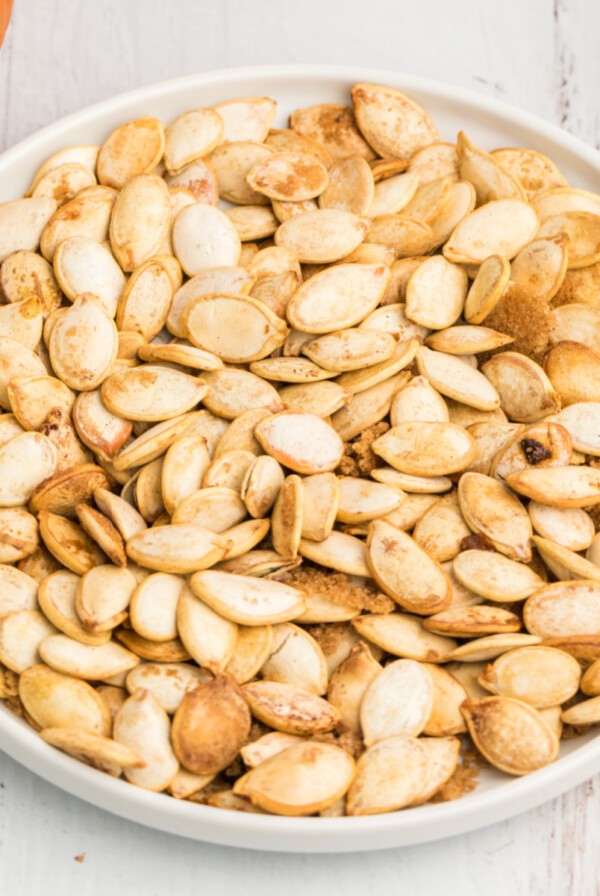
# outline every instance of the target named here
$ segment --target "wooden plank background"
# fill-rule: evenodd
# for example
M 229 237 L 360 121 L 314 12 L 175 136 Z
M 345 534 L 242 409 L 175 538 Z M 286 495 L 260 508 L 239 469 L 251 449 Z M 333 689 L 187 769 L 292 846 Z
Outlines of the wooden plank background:
M 266 63 L 311 62 L 372 65 L 422 75 L 477 90 L 536 113 L 600 148 L 600 4 L 595 0 L 423 0 L 413 3 L 390 0 L 39 0 L 16 0 L 12 24 L 0 56 L 0 150 L 58 117 L 116 93 L 159 80 L 213 68 Z M 600 776 L 534 811 L 474 833 L 433 844 L 382 852 L 337 856 L 280 855 L 229 850 L 169 836 L 121 820 L 61 792 L 0 753 L 0 892 L 17 896 L 48 894 L 156 896 L 173 893 L 243 894 L 247 896 L 295 896 L 309 889 L 317 896 L 390 892 L 422 896 L 440 893 L 464 896 L 596 896 L 600 891 Z

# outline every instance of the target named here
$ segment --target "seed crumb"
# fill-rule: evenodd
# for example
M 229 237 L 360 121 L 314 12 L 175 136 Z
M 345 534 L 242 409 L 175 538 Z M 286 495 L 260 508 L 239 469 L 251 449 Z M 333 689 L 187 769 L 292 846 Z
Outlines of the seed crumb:
M 390 428 L 388 423 L 380 422 L 367 429 L 351 442 L 344 443 L 344 455 L 336 472 L 341 475 L 359 477 L 368 476 L 374 468 L 384 465 L 382 461 L 371 449 L 371 443 Z
M 479 774 L 481 769 L 489 766 L 489 764 L 473 745 L 470 741 L 463 741 L 456 770 L 451 777 L 431 798 L 430 803 L 438 803 L 460 799 L 477 788 L 479 781 Z
M 494 309 L 483 322 L 483 325 L 515 338 L 509 350 L 525 354 L 537 363 L 541 363 L 544 353 L 548 349 L 550 335 L 556 324 L 555 314 L 544 297 L 530 295 L 513 284 L 505 292 Z M 502 347 L 489 353 L 490 355 L 507 350 Z
M 84 863 L 86 857 L 86 853 L 82 853 L 76 856 L 75 855 L 74 860 L 79 863 Z
M 352 584 L 348 575 L 344 573 L 321 568 L 315 565 L 306 563 L 280 577 L 280 581 L 304 591 L 308 596 L 319 594 L 334 603 L 353 609 L 380 614 L 386 614 L 392 612 L 395 607 L 394 602 L 373 584 L 369 582 L 360 587 Z

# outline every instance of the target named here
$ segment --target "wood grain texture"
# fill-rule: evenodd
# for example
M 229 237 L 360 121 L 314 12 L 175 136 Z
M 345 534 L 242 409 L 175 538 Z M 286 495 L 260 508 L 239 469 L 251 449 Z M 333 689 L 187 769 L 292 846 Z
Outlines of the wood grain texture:
M 595 146 L 600 146 L 599 54 L 600 6 L 591 0 L 425 0 L 401 4 L 396 0 L 171 0 L 18 0 L 0 59 L 0 148 L 4 148 L 62 115 L 122 91 L 166 78 L 226 66 L 292 62 L 356 63 L 395 69 L 461 85 L 519 106 L 558 124 Z M 434 844 L 376 853 L 335 856 L 276 855 L 224 849 L 162 834 L 127 822 L 70 797 L 0 754 L 0 892 L 17 896 L 45 894 L 160 896 L 174 892 L 242 893 L 246 896 L 299 896 L 307 891 L 332 896 L 405 892 L 417 896 L 441 893 L 464 896 L 596 896 L 600 891 L 600 861 L 596 835 L 600 828 L 600 776 L 534 811 L 477 832 Z

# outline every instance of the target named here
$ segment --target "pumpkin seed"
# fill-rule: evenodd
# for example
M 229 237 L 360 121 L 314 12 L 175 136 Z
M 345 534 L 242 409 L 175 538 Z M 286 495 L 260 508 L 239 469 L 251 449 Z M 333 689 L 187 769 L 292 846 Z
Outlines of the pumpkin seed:
M 205 380 L 163 366 L 146 364 L 110 375 L 102 385 L 102 401 L 111 413 L 131 420 L 158 421 L 178 417 L 198 404 L 208 392 L 208 386 Z
M 508 474 L 506 481 L 511 489 L 540 503 L 552 505 L 560 508 L 587 507 L 600 501 L 600 484 L 599 471 L 586 466 L 560 467 L 540 469 L 533 468 Z
M 418 421 L 435 422 L 448 422 L 448 412 L 446 404 L 443 398 L 430 384 L 426 376 L 418 376 L 413 378 L 393 395 L 390 410 L 390 415 L 392 427 L 398 426 L 402 423 Z
M 93 632 L 109 631 L 118 625 L 126 618 L 128 607 L 137 584 L 134 576 L 129 570 L 107 565 L 101 565 L 90 570 L 83 575 L 77 586 L 76 605 L 77 614 L 86 628 Z
M 242 521 L 246 515 L 246 508 L 238 492 L 232 489 L 226 488 L 213 487 L 204 488 L 192 493 L 179 504 L 172 518 L 172 524 L 192 525 L 214 532 L 222 532 Z
M 460 130 L 457 140 L 457 152 L 459 173 L 460 177 L 471 182 L 476 189 L 478 205 L 482 205 L 491 200 L 508 199 L 526 199 L 525 192 L 519 182 L 501 162 L 498 157 L 481 150 L 468 138 L 464 132 Z
M 64 240 L 77 236 L 85 236 L 99 243 L 105 242 L 109 237 L 109 227 L 114 204 L 116 199 L 116 193 L 112 188 L 97 186 L 85 189 L 72 199 L 62 205 L 52 216 L 46 225 L 41 235 L 40 250 L 46 260 L 52 262 L 56 249 Z M 51 200 L 32 200 L 36 202 Z
M 0 336 L 0 405 L 6 410 L 12 410 L 8 393 L 9 382 L 14 378 L 46 376 L 48 372 L 42 362 L 34 352 L 20 343 L 6 336 Z
M 392 736 L 378 742 L 371 746 L 358 760 L 355 776 L 349 790 L 346 809 L 348 815 L 357 816 L 390 812 L 412 804 L 419 799 L 424 788 L 424 780 L 428 780 L 430 760 L 428 753 L 417 738 L 402 736 Z
M 368 329 L 349 329 L 338 331 L 311 341 L 303 346 L 302 351 L 316 363 L 330 371 L 340 372 L 359 369 L 381 363 L 391 357 L 394 353 L 396 342 L 391 334 Z
M 440 611 L 449 605 L 452 595 L 451 583 L 441 566 L 434 560 L 408 535 L 386 520 L 376 520 L 371 523 L 367 544 L 367 560 L 373 576 L 381 588 L 401 606 L 410 612 L 421 614 L 429 614 Z
M 80 393 L 73 407 L 73 421 L 78 435 L 82 442 L 98 454 L 101 459 L 112 461 L 125 443 L 131 434 L 132 428 L 131 422 L 113 414 L 104 406 L 99 389 Z
M 389 333 L 399 341 L 403 341 L 415 338 L 421 341 L 428 335 L 429 330 L 408 320 L 405 313 L 406 306 L 404 302 L 396 302 L 394 295 L 394 300 L 391 304 L 385 301 L 387 293 L 394 279 L 396 266 L 404 262 L 394 262 L 391 270 L 392 276 L 388 284 L 388 288 L 380 301 L 381 306 L 366 317 L 358 326 L 362 329 L 373 329 Z M 412 261 L 410 258 L 402 261 Z M 418 259 L 420 263 L 424 259 Z
M 48 223 L 57 209 L 57 203 L 53 198 L 43 197 L 35 197 L 16 200 L 0 204 L 0 264 L 13 253 L 19 251 L 36 251 L 40 244 L 40 239 Z
M 422 346 L 417 352 L 417 364 L 420 374 L 426 377 L 432 385 L 442 394 L 475 408 L 487 411 L 495 410 L 500 406 L 501 398 L 493 384 L 481 373 L 464 362 L 463 357 L 432 350 Z
M 211 570 L 192 575 L 190 582 L 193 592 L 216 611 L 227 619 L 245 625 L 262 625 L 283 622 L 296 618 L 303 611 L 302 593 L 296 589 L 279 582 Z
M 124 447 L 115 458 L 115 469 L 120 470 L 127 470 L 153 460 L 161 456 L 172 443 L 189 427 L 191 435 L 193 424 L 199 419 L 198 415 L 203 412 L 195 412 L 163 421 L 148 429 L 144 433 Z
M 117 329 L 113 321 L 106 315 L 97 299 L 91 295 L 85 294 L 78 297 L 71 307 L 67 308 L 53 327 L 48 346 L 53 368 L 62 381 L 72 388 L 79 391 L 89 391 L 94 389 L 106 378 L 116 357 L 118 345 Z
M 270 652 L 261 668 L 262 677 L 266 680 L 291 684 L 318 695 L 324 694 L 327 689 L 328 678 L 326 661 L 322 651 L 318 644 L 306 631 L 289 623 L 281 623 L 273 627 L 273 636 Z
M 522 647 L 504 654 L 482 672 L 479 678 L 481 684 L 492 693 L 515 698 L 538 708 L 546 708 L 568 701 L 577 691 L 581 674 L 581 667 L 575 659 L 563 651 L 544 646 Z
M 42 426 L 48 415 L 54 408 L 58 408 L 66 414 L 70 414 L 75 398 L 74 393 L 58 379 L 54 377 L 15 377 L 10 380 L 7 386 L 7 395 L 15 415 L 21 426 L 28 430 L 39 430 Z
M 56 276 L 61 288 L 67 297 L 73 302 L 81 293 L 90 293 L 96 296 L 106 313 L 111 317 L 115 316 L 118 302 L 125 284 L 125 277 L 111 254 L 101 244 L 86 236 L 73 236 L 60 243 L 54 255 L 53 263 Z
M 271 681 L 257 681 L 244 685 L 242 691 L 248 702 L 253 716 L 276 730 L 291 734 L 306 735 L 316 734 L 332 730 L 339 722 L 341 717 L 338 710 L 321 697 L 294 685 Z
M 113 254 L 124 271 L 132 271 L 152 256 L 158 253 L 168 232 L 170 224 L 170 203 L 168 191 L 163 180 L 153 175 L 143 174 L 130 179 L 123 188 L 115 202 L 110 225 L 110 237 Z M 197 207 L 190 205 L 187 210 Z
M 352 477 L 340 477 L 340 500 L 337 512 L 337 518 L 340 522 L 349 523 L 358 523 L 385 516 L 402 502 L 402 494 L 382 484 L 365 479 Z
M 203 478 L 210 465 L 210 456 L 203 437 L 196 435 L 189 435 L 183 434 L 168 448 L 162 469 L 161 486 L 163 499 L 168 513 L 172 515 L 183 500 L 201 488 Z
M 177 627 L 184 644 L 194 659 L 215 674 L 225 670 L 235 650 L 238 636 L 237 625 L 224 618 L 205 603 L 197 598 L 187 586 L 180 593 L 176 612 L 177 616 Z
M 475 457 L 476 451 L 475 441 L 470 434 L 455 424 L 415 421 L 400 424 L 392 428 L 372 442 L 371 446 L 373 451 L 400 472 L 420 476 L 440 476 L 460 471 L 469 465 Z
M 261 303 L 249 297 L 223 294 L 214 294 L 206 296 L 199 296 L 188 304 L 182 316 L 183 326 L 190 341 L 199 348 L 210 351 L 226 361 L 237 363 L 249 362 L 266 356 L 283 343 L 287 332 L 285 325 Z M 229 326 L 234 317 L 237 323 L 235 327 Z
M 279 225 L 279 220 L 271 209 L 260 205 L 248 205 L 225 210 L 225 215 L 233 225 L 241 241 L 257 240 L 272 236 L 275 232 Z
M 594 207 L 596 214 L 588 211 L 572 210 L 551 215 L 543 221 L 537 233 L 538 238 L 558 236 L 565 233 L 569 241 L 567 269 L 575 269 L 588 266 L 600 260 L 600 204 Z
M 275 234 L 275 244 L 291 250 L 296 254 L 300 262 L 311 264 L 330 263 L 344 258 L 362 242 L 369 227 L 369 220 L 338 209 L 327 208 L 309 212 L 293 217 L 281 224 Z
M 349 212 L 359 215 L 365 215 L 369 213 L 374 197 L 374 181 L 372 172 L 366 160 L 360 156 L 352 156 L 345 159 L 340 159 L 325 166 L 328 170 L 328 183 L 319 196 L 319 207 L 323 209 L 331 208 Z
M 144 638 L 134 631 L 130 629 L 121 628 L 116 631 L 115 636 L 120 641 L 130 650 L 142 659 L 152 662 L 165 663 L 175 663 L 184 662 L 192 658 L 179 638 L 164 642 L 156 642 Z
M 163 124 L 159 119 L 148 116 L 119 126 L 107 139 L 100 150 L 97 161 L 98 178 L 101 183 L 120 189 L 133 177 L 150 172 L 158 165 L 165 148 L 165 137 Z
M 460 706 L 467 697 L 467 693 L 463 685 L 449 672 L 444 668 L 425 662 L 424 667 L 431 677 L 433 686 L 433 703 L 431 711 L 423 730 L 425 734 L 435 737 L 442 737 L 465 732 L 466 726 L 460 711 Z
M 453 326 L 446 330 L 440 331 L 428 337 L 425 341 L 427 346 L 439 352 L 458 355 L 487 351 L 492 350 L 513 341 L 512 337 L 504 335 L 484 326 L 466 326 Z
M 128 781 L 148 790 L 159 792 L 165 789 L 177 773 L 179 765 L 171 744 L 170 735 L 170 723 L 166 713 L 153 696 L 150 691 L 140 688 L 129 697 L 118 711 L 114 721 L 113 734 L 114 740 L 128 747 L 146 763 L 142 769 L 124 768 L 124 774 Z
M 0 448 L 0 507 L 15 507 L 27 502 L 39 484 L 51 476 L 56 466 L 57 454 L 54 446 L 43 434 L 32 432 L 16 436 Z
M 0 511 L 0 563 L 12 563 L 29 556 L 39 547 L 38 526 L 34 516 L 21 508 L 7 508 Z
M 147 528 L 146 523 L 138 512 L 126 501 L 120 497 L 104 489 L 96 489 L 94 493 L 94 498 L 101 511 L 107 515 L 115 526 L 125 541 L 138 532 L 143 531 Z
M 180 576 L 164 573 L 156 573 L 149 576 L 136 587 L 132 595 L 129 609 L 131 624 L 137 633 L 150 640 L 161 641 L 168 641 L 178 636 L 176 617 L 177 605 L 185 582 Z
M 434 329 L 440 329 L 451 326 L 461 314 L 467 293 L 468 278 L 461 266 L 453 265 L 440 255 L 425 260 L 413 273 L 408 282 L 406 292 L 406 314 L 408 318 L 419 325 Z M 444 293 L 444 304 L 441 308 L 438 298 L 440 293 Z
M 172 741 L 175 752 L 183 766 L 196 774 L 213 774 L 228 766 L 234 759 L 249 736 L 251 722 L 249 709 L 237 684 L 229 677 L 219 676 L 212 681 L 202 683 L 185 695 L 175 714 L 172 729 Z
M 423 624 L 426 629 L 438 634 L 452 634 L 458 637 L 469 637 L 473 635 L 499 634 L 517 632 L 521 627 L 521 620 L 514 614 L 501 608 L 484 604 L 478 605 L 451 607 L 426 619 Z
M 391 88 L 373 84 L 359 83 L 352 88 L 352 97 L 358 126 L 368 142 L 382 157 L 409 158 L 424 147 L 439 140 L 438 130 L 425 112 L 416 102 L 399 91 Z
M 342 264 L 326 270 L 310 278 L 296 291 L 287 307 L 287 317 L 292 326 L 303 331 L 318 334 L 353 326 L 367 316 L 377 305 L 389 278 L 389 271 L 382 265 L 346 265 Z M 340 303 L 340 294 L 345 298 Z
M 349 441 L 381 420 L 389 412 L 393 396 L 410 378 L 408 371 L 403 371 L 397 374 L 386 378 L 372 386 L 362 391 L 354 393 L 347 403 L 332 415 L 331 424 L 341 438 L 345 441 Z
M 600 583 L 583 580 L 581 581 L 558 582 L 542 587 L 524 605 L 524 622 L 527 628 L 532 634 L 548 639 L 573 635 L 596 635 L 600 627 L 599 617 L 600 607 Z
M 458 489 L 458 495 L 462 513 L 467 523 L 472 530 L 493 545 L 496 550 L 513 560 L 530 561 L 531 557 L 530 541 L 532 534 L 531 524 L 526 511 L 520 502 L 505 486 L 489 477 L 476 473 L 466 473 L 461 478 Z
M 133 694 L 140 688 L 147 689 L 168 714 L 172 714 L 177 710 L 185 694 L 201 683 L 210 680 L 210 673 L 188 663 L 160 663 L 146 662 L 138 665 L 127 674 L 126 683 L 129 693 Z
M 86 645 L 63 634 L 49 634 L 41 643 L 39 649 L 44 662 L 57 671 L 78 678 L 96 680 L 108 677 L 129 670 L 139 663 L 137 656 L 119 645 L 111 641 L 101 645 Z
M 229 420 L 233 420 L 249 410 L 260 409 L 275 412 L 281 410 L 282 406 L 277 392 L 272 385 L 259 377 L 245 370 L 233 368 L 228 368 L 223 370 L 207 371 L 202 379 L 210 385 L 210 392 L 204 396 L 204 405 L 215 414 Z
M 234 226 L 223 212 L 202 203 L 188 206 L 180 211 L 173 226 L 172 239 L 175 253 L 185 273 L 192 277 L 208 269 L 221 266 L 237 266 L 241 247 L 240 240 Z
M 0 618 L 0 661 L 9 669 L 19 674 L 41 662 L 39 649 L 43 640 L 57 632 L 54 627 L 39 610 L 21 609 L 10 613 Z
M 597 696 L 581 702 L 567 709 L 562 711 L 562 721 L 568 724 L 575 725 L 585 725 L 596 724 L 600 719 L 600 700 Z
M 330 704 L 337 708 L 341 715 L 341 723 L 356 734 L 361 736 L 360 707 L 368 686 L 381 671 L 381 666 L 373 657 L 369 648 L 365 643 L 361 641 L 351 649 L 349 654 L 336 669 L 333 674 L 327 690 L 327 698 Z
M 38 485 L 30 495 L 29 504 L 30 509 L 36 513 L 43 510 L 71 517 L 76 517 L 75 509 L 77 504 L 90 500 L 95 489 L 110 487 L 110 481 L 104 471 L 98 466 L 91 464 L 83 464 L 51 476 Z
M 246 766 L 250 768 L 255 768 L 263 762 L 293 745 L 303 742 L 301 737 L 280 732 L 274 731 L 264 735 L 256 740 L 242 747 L 240 753 Z
M 275 152 L 267 155 L 252 167 L 245 177 L 250 187 L 269 198 L 284 201 L 303 201 L 316 197 L 324 191 L 329 181 L 327 170 L 320 161 L 307 154 L 288 152 Z
M 110 734 L 111 720 L 109 708 L 102 698 L 87 682 L 61 674 L 40 663 L 22 672 L 19 681 L 19 696 L 27 713 L 41 729 L 51 728 L 72 729 L 106 737 Z
M 322 566 L 352 575 L 369 576 L 370 572 L 366 562 L 366 553 L 364 543 L 356 537 L 334 530 L 327 537 L 319 542 L 302 538 L 299 545 L 299 553 L 307 559 Z
M 212 152 L 223 137 L 224 129 L 224 124 L 218 113 L 211 109 L 200 108 L 185 113 L 179 116 L 168 125 L 165 131 L 164 158 L 166 169 L 171 174 L 175 174 L 188 165 Z
M 324 472 L 334 469 L 338 464 L 343 453 L 343 443 L 333 428 L 313 414 L 290 410 L 277 413 L 258 423 L 255 429 L 255 435 L 265 451 L 281 463 L 296 472 L 306 474 Z
M 128 556 L 136 562 L 150 569 L 173 573 L 187 573 L 206 568 L 223 558 L 226 548 L 225 542 L 214 532 L 189 524 L 174 524 L 157 526 L 135 534 L 127 541 L 126 548 Z
M 386 738 L 399 735 L 409 737 L 416 736 L 422 731 L 432 709 L 434 691 L 431 678 L 425 668 L 415 660 L 401 659 L 388 664 L 368 686 L 363 698 L 360 709 L 360 718 L 365 744 L 369 746 Z
M 535 501 L 530 501 L 528 509 L 534 530 L 545 539 L 548 539 L 571 551 L 582 551 L 589 547 L 593 542 L 595 531 L 592 519 L 584 510 L 577 508 L 560 508 L 541 504 Z
M 454 262 L 473 264 L 480 264 L 491 255 L 500 255 L 509 260 L 537 235 L 539 223 L 537 212 L 528 204 L 517 199 L 502 199 L 489 202 L 469 214 L 459 223 L 442 251 L 447 259 Z
M 440 562 L 451 560 L 460 552 L 462 540 L 470 535 L 470 530 L 466 524 L 461 512 L 456 491 L 439 500 L 432 508 L 426 511 L 416 525 L 413 534 L 414 539 L 431 557 Z
M 95 645 L 107 643 L 110 639 L 110 632 L 91 632 L 84 626 L 76 610 L 76 598 L 80 577 L 65 569 L 61 569 L 48 575 L 40 584 L 38 595 L 41 607 L 46 617 L 59 631 L 84 644 Z
M 533 467 L 541 469 L 566 466 L 572 461 L 572 443 L 568 433 L 560 424 L 539 422 L 516 433 L 497 454 L 492 463 L 489 474 L 503 482 L 510 473 L 528 470 Z
M 188 165 L 176 174 L 166 176 L 165 181 L 170 190 L 177 189 L 186 189 L 200 203 L 216 206 L 218 201 L 218 188 L 216 175 L 213 166 L 204 158 Z M 178 212 L 189 203 L 174 203 L 174 211 Z
M 496 355 L 482 366 L 482 372 L 497 390 L 500 397 L 501 406 L 510 419 L 519 422 L 533 422 L 560 409 L 560 399 L 550 380 L 540 367 L 524 355 L 514 352 L 504 352 Z
M 504 602 L 510 602 L 527 598 L 545 583 L 530 567 L 496 553 L 478 550 L 467 550 L 462 552 L 454 559 L 453 570 L 459 582 L 472 591 L 489 600 Z
M 53 728 L 41 730 L 40 735 L 44 741 L 89 765 L 119 778 L 124 767 L 144 768 L 145 761 L 127 747 L 113 740 L 73 729 Z
M 427 663 L 444 662 L 458 645 L 452 638 L 435 634 L 423 628 L 422 618 L 406 613 L 392 613 L 384 615 L 370 614 L 358 617 L 351 622 L 359 634 L 383 649 L 387 653 L 400 657 Z
M 304 742 L 293 745 L 269 758 L 240 778 L 234 785 L 234 793 L 246 796 L 256 805 L 275 814 L 287 816 L 298 816 L 309 815 L 328 808 L 347 792 L 354 773 L 354 761 L 344 750 L 328 744 L 315 742 Z
M 581 402 L 594 402 L 600 399 L 600 355 L 592 349 L 578 342 L 564 341 L 551 347 L 544 357 L 544 370 L 562 402 L 565 406 Z
M 508 697 L 487 697 L 482 699 L 470 698 L 462 704 L 461 708 L 471 736 L 477 747 L 491 764 L 510 774 L 523 775 L 549 764 L 558 757 L 559 748 L 558 739 L 548 724 L 536 710 L 525 703 Z M 507 729 L 512 734 L 507 737 Z

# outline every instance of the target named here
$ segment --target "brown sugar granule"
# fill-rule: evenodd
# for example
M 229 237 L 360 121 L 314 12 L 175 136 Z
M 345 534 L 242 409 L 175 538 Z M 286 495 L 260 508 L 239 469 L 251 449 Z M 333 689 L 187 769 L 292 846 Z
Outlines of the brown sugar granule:
M 490 765 L 475 748 L 470 741 L 463 741 L 456 770 L 450 778 L 431 798 L 430 803 L 439 803 L 459 799 L 476 789 L 479 782 L 479 774 L 481 769 Z
M 393 601 L 368 581 L 364 586 L 351 585 L 349 576 L 344 573 L 327 570 L 306 563 L 301 566 L 287 573 L 279 579 L 287 584 L 300 589 L 308 595 L 319 594 L 334 603 L 358 610 L 366 610 L 373 613 L 384 614 L 392 612 L 395 606 Z
M 317 642 L 326 656 L 334 653 L 338 648 L 339 643 L 345 639 L 346 634 L 349 624 L 345 623 L 322 623 L 305 626 L 308 632 Z
M 485 536 L 478 534 L 471 534 L 461 539 L 460 546 L 460 551 L 475 550 L 485 550 L 495 552 L 495 549 L 491 542 Z
M 6 707 L 18 717 L 23 717 L 24 713 L 23 707 L 20 698 L 17 696 L 9 696 L 6 701 Z
M 561 286 L 552 300 L 552 306 L 557 307 L 565 304 L 578 303 L 584 303 L 596 308 L 600 309 L 600 261 L 584 268 L 567 270 Z
M 344 455 L 336 471 L 340 475 L 360 477 L 369 475 L 374 468 L 383 465 L 382 461 L 371 449 L 371 443 L 389 429 L 389 424 L 385 422 L 380 422 L 368 428 L 353 441 L 345 443 L 344 450 Z
M 311 740 L 321 743 L 326 743 L 340 748 L 346 751 L 356 759 L 364 752 L 365 748 L 364 742 L 360 736 L 351 730 L 343 726 L 337 733 L 329 732 L 313 735 Z
M 484 326 L 490 327 L 515 339 L 507 348 L 511 351 L 520 352 L 540 364 L 549 343 L 549 337 L 555 326 L 555 314 L 544 297 L 532 296 L 512 284 L 505 292 L 494 309 L 483 322 Z M 507 350 L 502 348 L 497 351 Z

